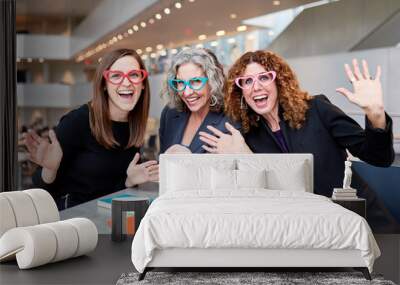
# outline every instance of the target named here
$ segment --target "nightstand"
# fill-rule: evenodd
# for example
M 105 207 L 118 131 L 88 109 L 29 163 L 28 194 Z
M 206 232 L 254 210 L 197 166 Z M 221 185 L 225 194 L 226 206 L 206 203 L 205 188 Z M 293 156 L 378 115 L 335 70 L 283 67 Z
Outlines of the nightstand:
M 356 198 L 349 200 L 331 199 L 333 202 L 338 204 L 345 208 L 350 210 L 358 214 L 364 218 L 366 218 L 366 200 L 362 198 Z

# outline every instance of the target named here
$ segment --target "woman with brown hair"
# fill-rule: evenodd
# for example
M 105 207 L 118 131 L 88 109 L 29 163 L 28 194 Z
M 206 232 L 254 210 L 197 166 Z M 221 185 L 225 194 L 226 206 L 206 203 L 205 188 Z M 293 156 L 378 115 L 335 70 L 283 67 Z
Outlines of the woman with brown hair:
M 88 103 L 64 115 L 55 129 L 49 133 L 51 142 L 41 138 L 31 131 L 26 136 L 25 141 L 30 155 L 30 159 L 41 166 L 35 174 L 33 180 L 35 186 L 46 189 L 54 196 L 59 203 L 59 208 L 70 207 L 122 189 L 146 182 L 158 180 L 158 165 L 156 161 L 149 161 L 138 164 L 140 158 L 139 149 L 143 143 L 150 102 L 150 93 L 147 75 L 143 62 L 134 50 L 120 49 L 111 52 L 104 56 L 96 71 L 94 80 L 93 99 Z
M 341 87 L 335 90 L 346 96 L 348 100 L 362 108 L 365 114 L 365 129 L 334 105 L 323 95 L 312 96 L 300 89 L 298 81 L 293 71 L 283 59 L 274 53 L 263 50 L 244 54 L 234 64 L 228 73 L 227 93 L 225 99 L 225 109 L 228 116 L 241 123 L 243 135 L 231 126 L 226 125 L 232 134 L 224 134 L 209 125 L 214 134 L 200 133 L 200 138 L 205 144 L 203 148 L 212 153 L 312 153 L 314 157 L 314 193 L 331 197 L 333 188 L 342 186 L 346 148 L 355 156 L 373 165 L 385 167 L 390 166 L 394 159 L 392 120 L 384 111 L 383 97 L 380 79 L 381 70 L 379 65 L 374 79 L 370 76 L 366 60 L 362 61 L 362 72 L 357 62 L 353 59 L 353 71 L 346 63 L 345 68 L 347 76 L 354 88 L 353 92 Z M 358 179 L 352 179 L 356 185 Z M 362 186 L 355 186 L 358 190 Z

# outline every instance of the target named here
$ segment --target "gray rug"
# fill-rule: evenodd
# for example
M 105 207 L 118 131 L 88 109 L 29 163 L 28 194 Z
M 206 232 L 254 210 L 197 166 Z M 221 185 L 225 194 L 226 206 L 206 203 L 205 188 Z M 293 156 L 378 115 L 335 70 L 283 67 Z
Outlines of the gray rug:
M 330 285 L 359 284 L 363 284 L 396 285 L 392 281 L 384 280 L 382 276 L 378 275 L 372 275 L 373 281 L 366 280 L 361 272 L 148 272 L 144 280 L 138 281 L 139 273 L 134 273 L 122 274 L 116 285 L 151 284 L 155 284 L 159 285 L 168 284 L 176 285 L 197 284 L 211 284 L 215 285 L 220 284 L 226 285 L 237 284 L 282 284 L 286 285 L 299 284 L 326 284 Z

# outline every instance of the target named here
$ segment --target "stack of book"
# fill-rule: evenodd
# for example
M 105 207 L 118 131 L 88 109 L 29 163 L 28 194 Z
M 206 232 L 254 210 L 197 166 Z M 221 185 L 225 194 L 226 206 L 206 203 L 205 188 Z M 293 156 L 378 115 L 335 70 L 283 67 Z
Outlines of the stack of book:
M 357 199 L 357 190 L 352 188 L 347 189 L 339 188 L 334 188 L 333 194 L 332 195 L 332 199 L 341 200 L 348 200 Z

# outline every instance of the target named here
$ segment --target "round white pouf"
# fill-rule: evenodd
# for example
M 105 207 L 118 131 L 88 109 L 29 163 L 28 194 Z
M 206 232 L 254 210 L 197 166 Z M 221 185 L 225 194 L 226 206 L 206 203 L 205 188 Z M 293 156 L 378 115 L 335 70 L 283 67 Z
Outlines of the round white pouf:
M 0 237 L 6 232 L 10 229 L 14 228 L 18 225 L 16 225 L 16 221 L 13 210 L 10 203 L 7 198 L 1 195 L 1 192 L 0 195 Z
M 45 190 L 36 188 L 38 189 L 28 189 L 21 192 L 25 193 L 30 196 L 32 200 L 36 210 L 37 216 L 38 214 L 39 224 L 55 222 L 60 220 L 59 212 L 55 202 L 51 195 Z

